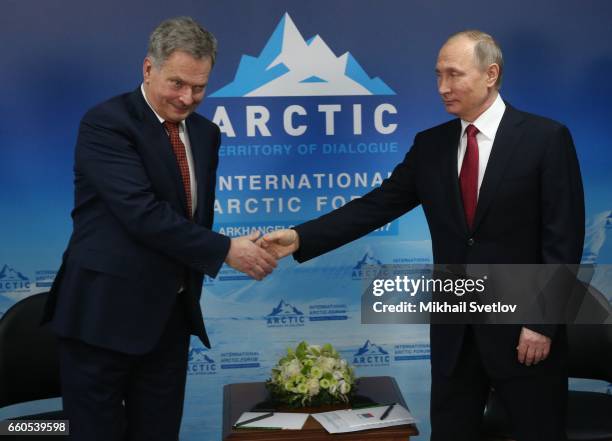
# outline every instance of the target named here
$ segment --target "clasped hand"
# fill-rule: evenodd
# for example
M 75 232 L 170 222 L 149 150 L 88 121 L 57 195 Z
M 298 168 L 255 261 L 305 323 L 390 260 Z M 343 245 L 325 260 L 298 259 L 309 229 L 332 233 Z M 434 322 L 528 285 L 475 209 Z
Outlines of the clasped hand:
M 278 230 L 260 237 L 260 233 L 255 231 L 248 235 L 231 239 L 230 249 L 226 257 L 225 261 L 228 265 L 237 270 L 244 273 L 257 280 L 261 280 L 271 273 L 276 267 L 277 263 L 276 261 L 296 251 L 299 247 L 299 237 L 295 230 L 286 229 L 284 230 Z
M 292 229 L 283 229 L 274 231 L 263 236 L 257 243 L 260 247 L 264 249 L 278 260 L 291 254 L 298 250 L 300 245 L 298 233 Z
M 231 245 L 225 260 L 228 265 L 237 270 L 244 273 L 257 280 L 261 280 L 273 271 L 277 264 L 274 256 L 261 247 L 256 245 L 256 243 L 260 235 L 259 231 L 253 231 L 251 234 L 231 239 Z

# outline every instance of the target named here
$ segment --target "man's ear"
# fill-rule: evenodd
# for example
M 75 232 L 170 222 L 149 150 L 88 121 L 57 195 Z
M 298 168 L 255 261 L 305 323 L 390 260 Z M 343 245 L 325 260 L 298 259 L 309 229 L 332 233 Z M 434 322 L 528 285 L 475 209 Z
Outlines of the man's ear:
M 153 64 L 150 58 L 146 56 L 143 62 L 143 80 L 147 85 L 149 81 L 150 80 L 151 72 L 153 68 Z
M 499 77 L 500 71 L 499 65 L 497 63 L 493 63 L 488 66 L 487 71 L 487 84 L 490 88 L 491 87 L 495 86 Z

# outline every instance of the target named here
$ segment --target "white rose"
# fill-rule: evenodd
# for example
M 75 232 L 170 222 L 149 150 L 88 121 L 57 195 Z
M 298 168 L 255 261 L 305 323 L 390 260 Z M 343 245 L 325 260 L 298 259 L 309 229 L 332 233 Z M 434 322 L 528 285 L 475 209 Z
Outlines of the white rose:
M 343 374 L 339 371 L 334 371 L 333 373 L 333 377 L 337 380 L 341 380 L 343 378 Z
M 339 385 L 340 393 L 342 394 L 346 394 L 350 391 L 351 387 L 348 383 L 344 382 L 341 382 Z
M 318 394 L 320 389 L 319 382 L 317 379 L 310 379 L 307 383 L 308 388 L 308 392 L 310 396 L 314 396 Z
M 290 378 L 299 375 L 301 371 L 302 367 L 298 359 L 292 359 L 291 362 L 283 367 L 283 374 L 284 378 Z
M 328 357 L 320 357 L 318 361 L 318 365 L 322 368 L 324 372 L 329 372 L 333 371 L 336 361 L 334 358 Z

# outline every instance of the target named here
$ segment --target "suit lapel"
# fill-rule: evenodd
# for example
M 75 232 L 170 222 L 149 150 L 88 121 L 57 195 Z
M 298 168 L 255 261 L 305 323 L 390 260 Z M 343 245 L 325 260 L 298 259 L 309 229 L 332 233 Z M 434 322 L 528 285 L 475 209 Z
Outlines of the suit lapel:
M 139 86 L 132 94 L 130 98 L 137 114 L 142 121 L 142 133 L 147 142 L 147 145 L 151 146 L 152 151 L 159 155 L 160 159 L 174 184 L 175 191 L 177 199 L 180 201 L 185 213 L 187 212 L 186 197 L 177 160 L 172 148 L 168 134 L 158 119 L 145 100 Z
M 207 144 L 206 139 L 206 134 L 202 129 L 200 124 L 195 123 L 193 117 L 189 116 L 186 121 L 187 129 L 190 142 L 192 155 L 194 162 L 194 174 L 196 178 L 197 186 L 197 207 L 193 217 L 196 222 L 202 222 L 204 213 L 205 199 L 207 189 L 205 188 L 208 170 L 208 157 L 206 149 Z
M 445 131 L 441 152 L 443 162 L 444 178 L 447 184 L 445 186 L 449 191 L 450 209 L 451 215 L 462 228 L 467 232 L 467 224 L 465 218 L 457 171 L 458 167 L 457 161 L 459 140 L 461 132 L 461 121 L 457 119 L 452 121 L 449 128 Z
M 520 113 L 508 105 L 507 106 L 495 137 L 490 157 L 485 172 L 481 186 L 477 205 L 473 229 L 476 230 L 483 219 L 494 197 L 500 182 L 501 182 L 510 158 L 514 149 L 518 143 L 522 135 L 522 131 L 519 126 L 523 119 Z

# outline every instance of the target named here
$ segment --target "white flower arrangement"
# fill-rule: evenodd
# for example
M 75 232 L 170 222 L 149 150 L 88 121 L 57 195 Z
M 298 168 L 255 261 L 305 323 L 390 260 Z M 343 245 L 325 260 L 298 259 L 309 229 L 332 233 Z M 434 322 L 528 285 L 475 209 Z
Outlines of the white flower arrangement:
M 320 345 L 310 345 L 303 340 L 295 349 L 288 348 L 286 356 L 280 359 L 276 366 L 272 370 L 271 377 L 266 384 L 274 399 L 294 407 L 340 403 L 348 403 L 349 399 L 355 388 L 355 378 L 353 369 L 330 344 Z

